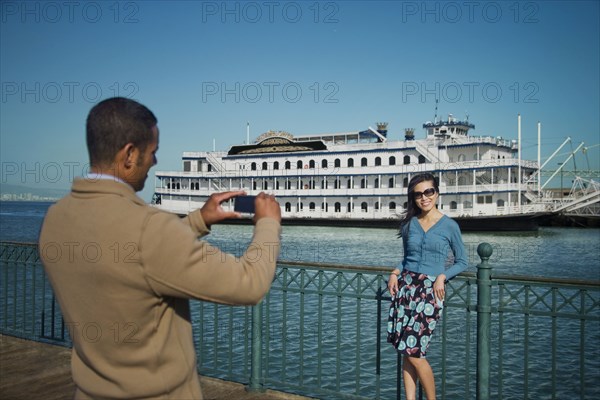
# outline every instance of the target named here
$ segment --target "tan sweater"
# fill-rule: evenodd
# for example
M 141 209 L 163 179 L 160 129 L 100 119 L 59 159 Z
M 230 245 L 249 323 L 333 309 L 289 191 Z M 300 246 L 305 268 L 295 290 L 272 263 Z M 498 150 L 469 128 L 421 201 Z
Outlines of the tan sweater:
M 41 230 L 39 246 L 42 261 L 58 300 L 73 342 L 72 365 L 73 379 L 77 387 L 76 398 L 202 399 L 197 373 L 188 299 L 192 298 L 227 304 L 249 305 L 258 303 L 269 290 L 273 278 L 280 246 L 280 223 L 272 218 L 262 218 L 256 223 L 253 239 L 246 254 L 238 259 L 197 238 L 208 233 L 199 211 L 194 211 L 184 218 L 158 210 L 145 204 L 128 185 L 110 180 L 89 181 L 77 178 L 73 183 L 72 192 L 49 209 Z

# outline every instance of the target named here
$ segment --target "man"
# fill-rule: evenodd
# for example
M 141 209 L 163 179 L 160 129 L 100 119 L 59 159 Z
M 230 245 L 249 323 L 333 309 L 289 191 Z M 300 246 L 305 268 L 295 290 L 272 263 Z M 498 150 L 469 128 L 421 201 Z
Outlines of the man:
M 238 213 L 225 211 L 219 204 L 244 192 L 229 192 L 212 195 L 205 205 L 182 219 L 149 206 L 134 193 L 143 189 L 149 169 L 156 164 L 159 134 L 154 114 L 143 105 L 125 98 L 111 98 L 101 102 L 90 110 L 86 126 L 91 172 L 87 177 L 74 179 L 71 193 L 50 208 L 41 229 L 39 247 L 44 266 L 57 297 L 73 342 L 72 373 L 76 388 L 75 398 L 202 399 L 196 367 L 196 359 L 190 320 L 189 299 L 198 299 L 227 304 L 249 305 L 258 303 L 271 287 L 280 245 L 281 209 L 274 197 L 262 193 L 257 196 L 253 239 L 244 256 L 236 258 L 197 238 L 209 232 L 210 226 L 227 218 L 239 217 Z

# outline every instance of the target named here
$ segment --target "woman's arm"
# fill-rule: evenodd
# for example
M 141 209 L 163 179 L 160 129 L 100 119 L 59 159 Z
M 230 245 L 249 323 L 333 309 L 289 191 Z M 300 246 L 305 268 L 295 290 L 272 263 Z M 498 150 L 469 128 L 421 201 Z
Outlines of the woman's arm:
M 452 223 L 449 227 L 448 234 L 449 232 L 449 244 L 454 256 L 454 264 L 448 269 L 444 273 L 446 276 L 445 280 L 450 280 L 468 267 L 468 257 L 462 238 L 461 232 L 459 226 L 455 221 L 451 220 Z

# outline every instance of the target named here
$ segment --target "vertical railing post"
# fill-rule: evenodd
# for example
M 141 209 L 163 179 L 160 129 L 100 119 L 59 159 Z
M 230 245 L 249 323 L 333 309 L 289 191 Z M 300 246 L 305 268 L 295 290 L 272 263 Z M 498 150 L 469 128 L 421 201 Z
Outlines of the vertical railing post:
M 476 400 L 490 400 L 490 393 L 491 338 L 490 336 L 491 326 L 491 267 L 488 262 L 492 254 L 493 250 L 491 245 L 487 243 L 481 243 L 476 250 L 482 262 L 477 266 L 477 368 L 477 387 Z
M 247 390 L 251 392 L 264 392 L 262 374 L 262 301 L 252 307 L 252 326 L 251 349 L 251 371 L 250 382 Z

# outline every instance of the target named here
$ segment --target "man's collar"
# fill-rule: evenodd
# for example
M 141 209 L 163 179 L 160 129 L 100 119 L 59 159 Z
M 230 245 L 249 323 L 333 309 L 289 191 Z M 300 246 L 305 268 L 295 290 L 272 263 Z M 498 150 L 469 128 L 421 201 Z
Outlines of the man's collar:
M 105 180 L 111 180 L 125 184 L 131 187 L 130 185 L 118 177 L 109 174 L 103 173 L 99 173 L 89 172 L 85 177 L 85 179 L 90 181 Z

